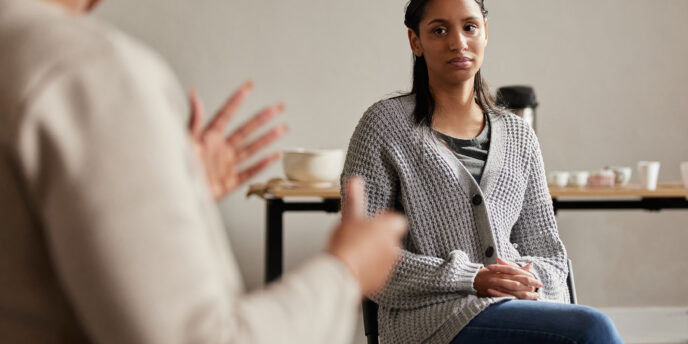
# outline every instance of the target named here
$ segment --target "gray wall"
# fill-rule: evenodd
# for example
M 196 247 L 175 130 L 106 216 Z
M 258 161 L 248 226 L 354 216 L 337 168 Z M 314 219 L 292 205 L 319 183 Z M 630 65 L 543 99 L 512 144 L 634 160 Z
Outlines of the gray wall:
M 490 0 L 489 42 L 484 72 L 492 87 L 523 83 L 534 86 L 540 100 L 538 132 L 547 168 L 568 170 L 598 169 L 607 165 L 634 165 L 637 160 L 662 161 L 661 181 L 679 180 L 679 161 L 688 161 L 688 96 L 688 43 L 684 35 L 688 30 L 688 1 L 672 0 L 518 0 Z M 110 0 L 96 13 L 151 45 L 169 61 L 186 87 L 197 86 L 209 109 L 216 109 L 227 94 L 249 76 L 258 85 L 235 124 L 265 104 L 283 99 L 288 107 L 282 121 L 291 124 L 291 135 L 273 148 L 304 147 L 320 148 L 345 147 L 359 117 L 376 100 L 409 88 L 411 59 L 402 22 L 405 0 L 289 1 L 245 0 L 220 1 Z M 558 216 L 561 235 L 574 262 L 580 302 L 596 306 L 688 306 L 688 274 L 688 211 L 632 212 L 563 212 Z M 220 206 L 248 287 L 260 286 L 263 277 L 264 203 L 258 199 L 246 199 L 241 191 L 225 200 Z M 286 216 L 286 261 L 288 269 L 321 249 L 337 216 L 321 214 L 290 214 Z M 281 166 L 275 166 L 255 181 L 282 175 Z

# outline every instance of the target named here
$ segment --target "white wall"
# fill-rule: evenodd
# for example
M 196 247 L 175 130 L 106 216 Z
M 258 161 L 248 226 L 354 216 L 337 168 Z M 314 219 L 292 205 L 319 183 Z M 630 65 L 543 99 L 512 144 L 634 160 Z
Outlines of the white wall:
M 490 37 L 485 68 L 486 77 L 493 87 L 511 84 L 528 84 L 534 86 L 540 101 L 538 129 L 547 169 L 597 169 L 607 165 L 634 165 L 637 160 L 657 160 L 662 162 L 661 180 L 679 180 L 679 160 L 688 161 L 688 68 L 684 65 L 688 58 L 688 1 L 671 0 L 517 0 L 488 0 Z M 291 1 L 243 0 L 221 1 L 111 0 L 98 9 L 98 14 L 154 47 L 171 63 L 186 87 L 197 86 L 209 109 L 215 109 L 242 80 L 251 77 L 258 85 L 239 117 L 239 121 L 266 104 L 282 99 L 288 106 L 282 121 L 291 124 L 292 132 L 278 147 L 345 147 L 359 117 L 372 102 L 409 87 L 411 62 L 403 20 L 404 0 Z M 596 306 L 645 306 L 688 305 L 688 211 L 628 212 L 564 212 L 559 215 L 560 233 L 574 262 L 580 302 Z M 258 199 L 245 199 L 241 191 L 220 204 L 232 242 L 249 288 L 260 285 L 263 277 L 264 203 Z M 336 216 L 321 214 L 290 214 L 285 217 L 287 267 L 291 267 L 322 248 Z M 275 166 L 255 181 L 282 175 L 281 166 Z

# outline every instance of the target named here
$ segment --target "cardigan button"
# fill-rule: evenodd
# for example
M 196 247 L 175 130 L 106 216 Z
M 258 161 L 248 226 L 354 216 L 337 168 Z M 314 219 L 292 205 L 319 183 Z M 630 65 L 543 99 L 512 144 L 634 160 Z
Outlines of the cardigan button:
M 494 248 L 491 246 L 487 248 L 485 252 L 485 256 L 489 258 L 493 256 L 494 252 Z
M 472 203 L 476 206 L 478 206 L 482 204 L 483 200 L 482 196 L 478 194 L 472 198 Z

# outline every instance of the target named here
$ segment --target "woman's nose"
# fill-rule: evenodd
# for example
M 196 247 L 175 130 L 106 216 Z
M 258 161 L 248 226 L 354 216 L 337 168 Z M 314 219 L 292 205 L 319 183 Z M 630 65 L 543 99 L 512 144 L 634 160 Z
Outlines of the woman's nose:
M 462 34 L 464 33 L 460 31 L 451 35 L 450 41 L 450 45 L 449 47 L 451 51 L 461 51 L 467 48 L 467 38 Z

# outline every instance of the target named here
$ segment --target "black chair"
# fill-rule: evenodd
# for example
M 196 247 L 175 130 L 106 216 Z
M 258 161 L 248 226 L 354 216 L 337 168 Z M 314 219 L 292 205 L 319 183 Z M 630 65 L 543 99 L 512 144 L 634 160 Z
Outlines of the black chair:
M 377 319 L 378 305 L 374 302 L 366 298 L 362 303 L 363 313 L 364 331 L 367 338 L 367 344 L 378 344 L 378 324 Z M 569 259 L 567 263 L 569 272 L 567 278 L 567 284 L 569 292 L 571 304 L 577 304 L 577 300 L 572 266 L 572 261 Z

